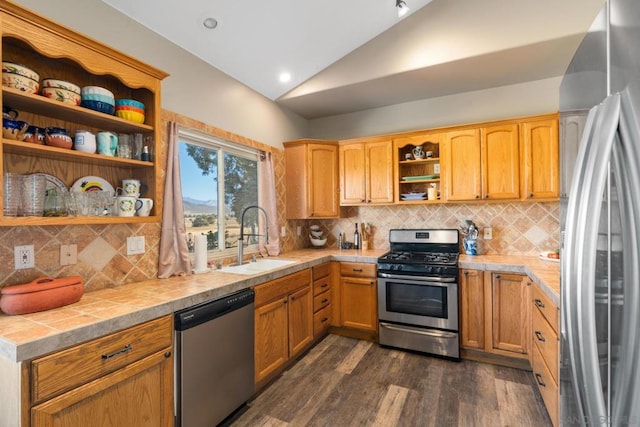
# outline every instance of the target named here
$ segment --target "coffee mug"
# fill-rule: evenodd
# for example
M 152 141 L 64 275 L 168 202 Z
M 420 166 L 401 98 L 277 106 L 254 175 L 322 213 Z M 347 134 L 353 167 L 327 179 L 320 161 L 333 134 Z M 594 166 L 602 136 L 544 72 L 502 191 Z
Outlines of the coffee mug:
M 124 179 L 122 182 L 122 191 L 123 195 L 138 198 L 144 195 L 148 189 L 147 185 L 136 179 Z
M 89 153 L 96 153 L 96 138 L 94 134 L 86 130 L 77 130 L 74 136 L 74 150 Z
M 109 156 L 115 156 L 116 149 L 118 145 L 118 139 L 116 135 L 111 132 L 104 131 L 98 133 L 96 138 L 97 140 L 97 150 L 98 154 Z
M 153 200 L 149 198 L 141 198 L 137 200 L 137 206 L 136 215 L 139 216 L 144 217 L 149 216 L 153 207 Z
M 139 205 L 138 201 L 135 197 L 127 196 L 118 196 L 116 199 L 116 206 L 117 216 L 130 217 L 135 216 L 137 205 Z

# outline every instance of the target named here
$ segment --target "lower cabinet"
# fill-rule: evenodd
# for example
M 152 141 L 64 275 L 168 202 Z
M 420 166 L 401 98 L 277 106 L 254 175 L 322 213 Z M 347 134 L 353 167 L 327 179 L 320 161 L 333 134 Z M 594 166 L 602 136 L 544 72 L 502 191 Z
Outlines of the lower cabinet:
M 266 379 L 292 357 L 304 350 L 313 340 L 313 304 L 311 280 L 311 270 L 307 269 L 254 287 L 255 295 L 255 379 L 256 383 Z
M 113 334 L 90 341 L 32 361 L 30 365 L 31 395 L 31 426 L 131 425 L 140 426 L 172 426 L 174 421 L 173 410 L 173 325 L 171 316 L 167 316 Z
M 377 313 L 376 264 L 370 264 L 343 262 L 340 265 L 340 280 L 341 326 L 347 328 L 352 328 L 366 331 L 377 332 Z
M 559 308 L 534 284 L 532 292 L 532 346 L 532 361 L 533 375 L 544 401 L 548 412 L 554 426 L 559 425 L 559 410 L 558 406 L 559 396 Z
M 528 358 L 530 338 L 530 282 L 527 276 L 494 272 L 465 269 L 460 269 L 460 290 L 459 294 L 460 304 L 460 341 L 462 349 L 478 350 L 512 358 L 524 359 Z

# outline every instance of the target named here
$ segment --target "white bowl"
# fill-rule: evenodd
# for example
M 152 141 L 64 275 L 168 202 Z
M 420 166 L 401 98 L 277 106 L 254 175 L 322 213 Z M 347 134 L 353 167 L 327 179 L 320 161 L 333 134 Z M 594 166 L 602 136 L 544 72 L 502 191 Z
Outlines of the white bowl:
M 114 94 L 112 92 L 105 88 L 97 86 L 84 86 L 86 87 L 82 87 L 81 92 L 82 95 L 91 94 L 96 94 L 105 95 L 115 100 Z
M 39 87 L 39 82 L 31 79 L 20 74 L 13 73 L 7 72 L 2 72 L 2 86 L 13 88 L 27 93 L 34 94 L 38 93 Z
M 318 231 L 320 230 L 320 226 L 318 225 L 313 225 L 309 227 L 311 231 L 312 230 L 314 231 Z
M 311 242 L 313 246 L 320 247 L 325 245 L 327 241 L 326 237 L 319 239 L 320 238 L 316 238 L 311 235 L 309 237 Z
M 321 231 L 311 230 L 310 232 L 313 237 L 318 238 L 319 238 L 323 235 L 323 231 Z
M 46 97 L 57 101 L 72 105 L 79 106 L 81 101 L 80 95 L 72 91 L 63 89 L 58 87 L 43 87 L 41 90 L 41 94 Z
M 40 78 L 39 74 L 32 69 L 21 64 L 11 62 L 7 61 L 2 61 L 2 71 L 23 76 L 32 80 L 39 82 Z

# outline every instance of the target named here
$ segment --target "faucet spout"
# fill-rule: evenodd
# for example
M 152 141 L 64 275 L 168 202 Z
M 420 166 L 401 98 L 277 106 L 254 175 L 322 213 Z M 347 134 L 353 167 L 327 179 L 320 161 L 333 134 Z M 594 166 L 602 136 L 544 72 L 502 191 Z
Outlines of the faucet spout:
M 238 240 L 238 244 L 237 265 L 243 265 L 243 260 L 244 238 L 250 236 L 260 236 L 264 237 L 265 244 L 269 244 L 268 237 L 268 216 L 265 210 L 261 207 L 257 205 L 253 205 L 245 208 L 241 214 L 240 233 Z M 265 234 L 244 234 L 244 219 L 246 212 L 251 209 L 256 209 L 260 211 L 264 214 L 265 222 Z

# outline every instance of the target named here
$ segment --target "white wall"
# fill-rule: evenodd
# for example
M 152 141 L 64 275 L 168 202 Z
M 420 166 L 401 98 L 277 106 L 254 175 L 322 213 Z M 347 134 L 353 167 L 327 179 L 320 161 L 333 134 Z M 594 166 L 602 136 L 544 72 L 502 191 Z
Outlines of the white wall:
M 163 108 L 246 137 L 280 148 L 282 142 L 307 136 L 308 122 L 304 119 L 245 86 L 124 15 L 99 0 L 72 0 L 54 1 L 32 0 L 14 0 L 20 5 L 119 50 L 170 74 L 162 83 L 162 104 Z
M 543 80 L 422 100 L 341 115 L 310 120 L 309 137 L 324 139 L 344 139 L 445 126 L 540 114 L 552 113 L 558 111 L 559 99 L 559 88 L 562 77 Z

